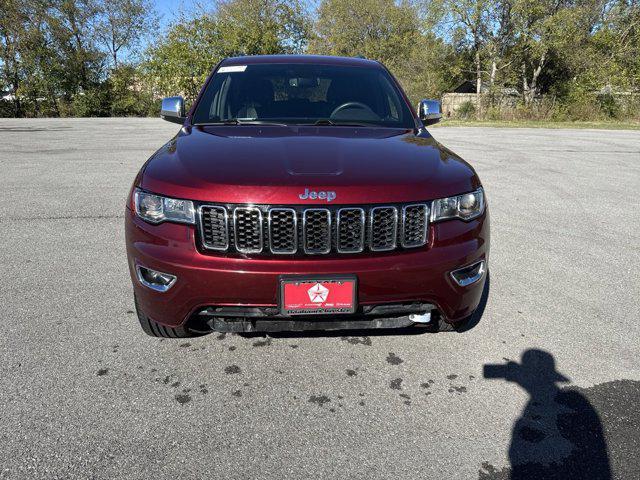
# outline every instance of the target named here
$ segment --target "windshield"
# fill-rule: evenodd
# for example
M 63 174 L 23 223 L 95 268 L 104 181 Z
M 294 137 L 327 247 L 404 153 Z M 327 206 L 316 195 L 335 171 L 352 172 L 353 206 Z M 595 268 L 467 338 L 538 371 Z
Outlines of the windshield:
M 367 125 L 403 128 L 415 128 L 412 114 L 386 71 L 382 69 L 354 66 L 291 64 L 252 64 L 240 66 L 223 66 L 214 75 L 196 108 L 193 120 L 193 124 L 232 123 L 271 123 L 335 125 Z

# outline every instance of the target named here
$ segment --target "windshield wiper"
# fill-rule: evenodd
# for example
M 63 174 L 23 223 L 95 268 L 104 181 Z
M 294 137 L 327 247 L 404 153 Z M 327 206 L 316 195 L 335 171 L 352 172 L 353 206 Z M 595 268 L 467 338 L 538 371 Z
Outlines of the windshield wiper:
M 194 124 L 197 126 L 225 125 L 267 125 L 284 126 L 288 126 L 287 124 L 279 122 L 275 122 L 263 120 L 243 119 L 233 118 L 215 122 L 205 122 Z
M 315 125 L 319 125 L 334 126 L 335 124 L 334 122 L 328 119 L 319 119 L 313 124 Z
M 335 121 L 328 119 L 319 119 L 312 125 L 325 126 L 380 126 L 375 124 L 365 122 L 353 121 Z
M 337 121 L 329 119 L 319 119 L 312 123 L 300 123 L 298 122 L 286 123 L 275 121 L 252 119 L 232 118 L 219 121 L 197 123 L 193 126 L 243 125 L 263 125 L 282 126 L 303 125 L 326 126 L 350 126 L 373 127 L 378 127 L 382 125 L 372 123 L 357 121 Z

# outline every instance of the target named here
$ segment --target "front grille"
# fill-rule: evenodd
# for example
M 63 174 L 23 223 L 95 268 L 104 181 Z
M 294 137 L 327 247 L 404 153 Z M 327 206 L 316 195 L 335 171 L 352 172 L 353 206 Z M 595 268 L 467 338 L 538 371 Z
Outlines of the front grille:
M 346 206 L 326 208 L 297 206 L 293 207 L 224 205 L 202 205 L 199 209 L 199 231 L 201 243 L 204 249 L 249 254 L 296 254 L 321 255 L 333 253 L 354 254 L 366 251 L 380 252 L 421 247 L 427 244 L 430 206 L 427 202 L 417 204 L 374 206 Z
M 388 206 L 376 207 L 372 208 L 370 218 L 371 243 L 370 247 L 372 251 L 386 251 L 395 249 L 397 244 L 396 235 L 397 237 L 398 212 L 396 207 Z
M 263 236 L 262 214 L 259 208 L 253 207 L 236 207 L 233 212 L 235 241 L 236 248 L 239 252 L 246 253 L 258 253 L 262 251 L 264 234 Z
M 312 208 L 303 211 L 303 244 L 305 253 L 314 254 L 328 254 L 331 250 L 331 212 L 327 209 Z
M 228 249 L 229 245 L 228 222 L 228 217 L 226 208 L 219 206 L 213 206 L 205 205 L 200 208 L 201 231 L 203 246 L 208 249 L 224 251 Z
M 415 204 L 411 205 L 403 206 L 403 218 L 402 241 L 402 246 L 406 248 L 416 247 L 422 245 L 426 242 L 427 229 L 425 228 L 428 222 L 428 218 L 429 210 L 427 206 L 423 204 Z
M 270 251 L 275 254 L 292 254 L 297 252 L 297 213 L 294 209 L 288 208 L 273 208 L 269 210 L 268 218 Z
M 358 253 L 364 251 L 365 219 L 365 211 L 361 208 L 340 208 L 337 213 L 337 251 L 341 253 Z

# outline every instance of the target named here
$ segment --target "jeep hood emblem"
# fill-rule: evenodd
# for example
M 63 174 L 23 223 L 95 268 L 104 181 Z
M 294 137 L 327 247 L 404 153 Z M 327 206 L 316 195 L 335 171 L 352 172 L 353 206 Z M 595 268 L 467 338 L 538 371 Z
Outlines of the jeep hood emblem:
M 323 200 L 330 202 L 335 199 L 337 195 L 335 191 L 311 191 L 306 187 L 304 193 L 300 194 L 299 197 L 302 200 L 308 200 L 306 199 L 314 200 L 318 199 Z

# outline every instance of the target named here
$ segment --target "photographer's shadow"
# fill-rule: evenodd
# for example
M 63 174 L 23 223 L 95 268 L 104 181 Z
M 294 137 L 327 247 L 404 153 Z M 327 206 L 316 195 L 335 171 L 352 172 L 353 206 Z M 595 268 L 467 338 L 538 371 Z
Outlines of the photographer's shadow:
M 509 456 L 511 466 L 509 478 L 513 480 L 534 479 L 538 480 L 555 479 L 578 479 L 603 480 L 611 478 L 611 474 L 607 448 L 599 415 L 585 397 L 575 389 L 561 389 L 556 385 L 570 380 L 555 370 L 554 357 L 549 353 L 541 350 L 532 349 L 525 351 L 520 364 L 512 361 L 501 365 L 484 365 L 484 378 L 502 379 L 515 383 L 528 392 L 530 398 L 520 417 L 513 426 Z

